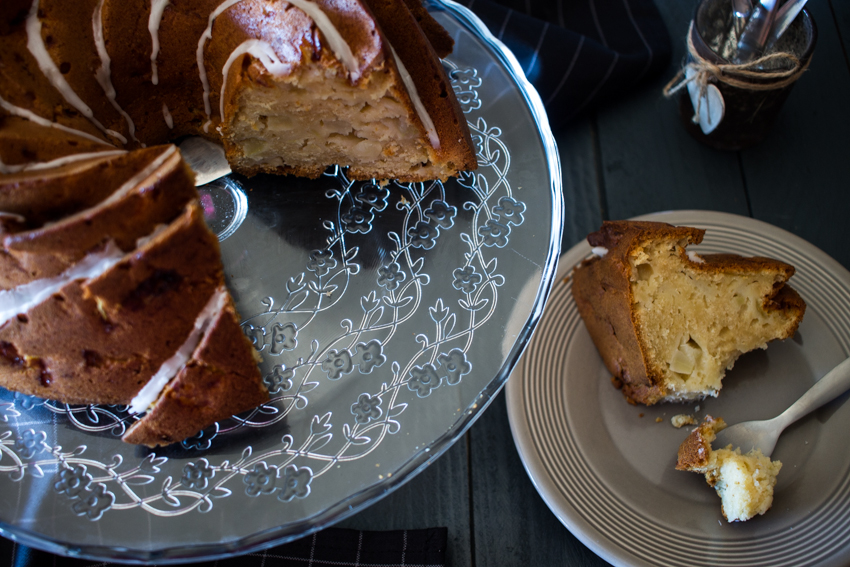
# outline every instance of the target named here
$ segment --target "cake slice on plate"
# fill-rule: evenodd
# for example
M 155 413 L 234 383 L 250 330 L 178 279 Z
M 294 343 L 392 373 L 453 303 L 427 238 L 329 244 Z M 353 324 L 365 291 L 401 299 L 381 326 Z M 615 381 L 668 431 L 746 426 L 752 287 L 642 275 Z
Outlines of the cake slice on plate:
M 700 244 L 705 230 L 653 222 L 628 221 L 609 221 L 587 238 L 595 254 L 574 269 L 572 290 L 578 309 L 605 364 L 630 401 L 649 405 L 669 401 L 687 402 L 718 394 L 724 376 L 742 353 L 766 347 L 769 341 L 792 337 L 804 316 L 805 302 L 787 283 L 796 270 L 790 265 L 774 259 L 723 254 L 698 255 L 686 249 L 689 244 Z

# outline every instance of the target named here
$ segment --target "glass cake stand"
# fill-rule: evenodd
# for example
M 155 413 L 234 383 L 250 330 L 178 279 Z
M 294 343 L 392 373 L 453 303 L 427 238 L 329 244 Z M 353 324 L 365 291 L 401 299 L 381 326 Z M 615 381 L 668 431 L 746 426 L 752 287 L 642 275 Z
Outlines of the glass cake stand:
M 470 11 L 450 1 L 434 0 L 428 8 L 454 38 L 457 46 L 445 65 L 477 146 L 479 170 L 448 182 L 379 185 L 348 180 L 345 169 L 335 168 L 316 181 L 263 175 L 248 179 L 235 175 L 201 188 L 207 221 L 220 238 L 227 281 L 243 320 L 242 327 L 262 356 L 261 370 L 273 400 L 256 410 L 225 420 L 180 444 L 156 450 L 127 445 L 119 439 L 135 418 L 122 406 L 70 406 L 0 390 L 0 533 L 23 544 L 55 553 L 112 561 L 173 563 L 221 557 L 264 548 L 307 535 L 368 506 L 425 468 L 465 432 L 507 380 L 538 320 L 555 273 L 561 239 L 563 207 L 559 159 L 542 104 L 514 58 Z

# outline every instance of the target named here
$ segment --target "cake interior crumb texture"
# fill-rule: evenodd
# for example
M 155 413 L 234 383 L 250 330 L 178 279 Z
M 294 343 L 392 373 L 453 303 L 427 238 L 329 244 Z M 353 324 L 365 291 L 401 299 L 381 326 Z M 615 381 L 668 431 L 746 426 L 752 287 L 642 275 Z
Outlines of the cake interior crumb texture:
M 709 469 L 706 473 L 706 480 L 713 485 L 722 501 L 723 514 L 729 522 L 738 521 L 745 521 L 757 515 L 762 515 L 771 507 L 773 500 L 773 493 L 779 471 L 782 465 L 780 461 L 772 461 L 757 449 L 742 455 L 740 448 L 731 449 L 731 445 L 726 448 L 711 451 Z
M 283 77 L 268 77 L 267 81 L 242 89 L 236 105 L 238 109 L 229 128 L 229 142 L 242 151 L 235 156 L 241 169 L 270 171 L 278 167 L 290 167 L 304 175 L 316 177 L 324 171 L 324 164 L 331 163 L 352 167 L 362 176 L 385 178 L 390 174 L 443 177 L 442 171 L 427 171 L 428 167 L 435 168 L 417 127 L 387 72 L 375 72 L 368 79 L 371 88 L 352 88 L 346 79 L 319 67 L 306 66 L 291 75 Z
M 648 359 L 654 361 L 662 375 L 670 400 L 691 400 L 707 395 L 716 396 L 726 371 L 731 368 L 741 354 L 758 348 L 766 350 L 768 341 L 780 335 L 786 326 L 787 316 L 782 310 L 765 310 L 765 298 L 773 295 L 774 287 L 784 280 L 783 274 L 774 270 L 709 271 L 703 268 L 704 264 L 690 260 L 684 253 L 686 241 L 667 241 L 648 242 L 634 250 L 630 258 L 635 320 L 640 328 Z

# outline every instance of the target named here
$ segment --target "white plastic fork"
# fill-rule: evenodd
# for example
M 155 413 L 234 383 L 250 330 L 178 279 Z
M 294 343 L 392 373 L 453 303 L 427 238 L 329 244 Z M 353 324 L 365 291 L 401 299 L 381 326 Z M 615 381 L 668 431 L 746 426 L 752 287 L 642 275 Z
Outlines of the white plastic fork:
M 726 428 L 719 432 L 713 444 L 715 448 L 724 447 L 731 444 L 733 448 L 740 447 L 743 452 L 758 448 L 768 458 L 772 453 L 780 435 L 786 427 L 850 389 L 850 359 L 849 357 L 825 375 L 791 406 L 778 416 L 770 420 L 742 422 Z

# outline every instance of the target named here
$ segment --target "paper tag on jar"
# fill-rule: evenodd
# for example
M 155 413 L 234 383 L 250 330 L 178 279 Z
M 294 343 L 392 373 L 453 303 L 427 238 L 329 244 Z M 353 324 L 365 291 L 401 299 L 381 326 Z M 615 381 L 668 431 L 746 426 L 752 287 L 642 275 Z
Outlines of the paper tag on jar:
M 686 67 L 685 72 L 688 81 L 687 85 L 691 100 L 695 113 L 695 117 L 703 133 L 708 134 L 715 130 L 722 120 L 725 114 L 725 103 L 722 95 L 717 87 L 709 82 L 704 92 L 700 97 L 700 88 L 696 81 L 690 80 L 698 73 L 690 67 Z

